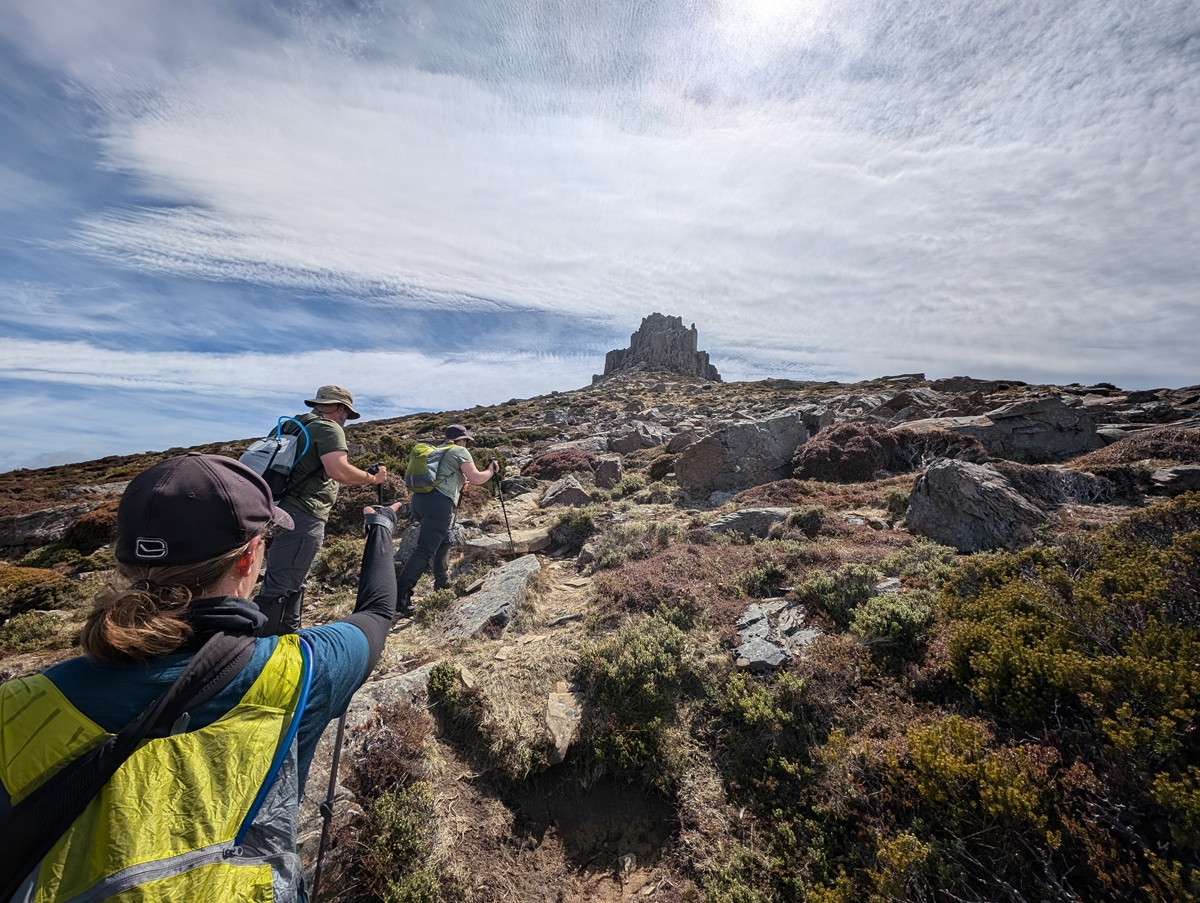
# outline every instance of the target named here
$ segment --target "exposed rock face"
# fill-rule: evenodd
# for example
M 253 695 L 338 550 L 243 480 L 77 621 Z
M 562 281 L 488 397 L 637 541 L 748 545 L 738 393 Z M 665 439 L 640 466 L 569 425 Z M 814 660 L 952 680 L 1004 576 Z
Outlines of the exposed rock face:
M 514 560 L 493 570 L 485 577 L 483 587 L 474 595 L 469 597 L 449 619 L 445 633 L 447 639 L 466 639 L 486 630 L 490 635 L 501 636 L 513 618 L 526 594 L 529 583 L 542 567 L 535 555 L 530 554 Z
M 738 533 L 749 536 L 766 537 L 772 526 L 786 519 L 792 509 L 779 507 L 767 508 L 744 508 L 718 519 L 708 526 L 711 531 L 721 533 Z
M 697 351 L 698 334 L 695 325 L 685 330 L 681 317 L 669 317 L 656 312 L 644 318 L 638 331 L 632 334 L 629 349 L 614 349 L 606 355 L 604 376 L 623 370 L 639 369 L 674 372 L 685 376 L 720 382 L 722 377 L 710 362 L 707 352 Z M 596 376 L 593 383 L 603 377 Z
M 909 530 L 964 552 L 973 552 L 1003 548 L 1017 548 L 1032 541 L 1032 528 L 1046 519 L 1046 515 L 1012 487 L 1006 477 L 992 466 L 953 460 L 943 460 L 935 463 L 917 479 L 910 495 L 906 518 Z
M 1084 406 L 1068 407 L 1058 396 L 1048 395 L 1006 405 L 978 416 L 946 417 L 909 422 L 906 427 L 917 431 L 938 428 L 974 437 L 980 441 L 990 456 L 1030 464 L 1060 460 L 1101 448 L 1106 443 L 1097 433 L 1096 421 Z
M 514 530 L 510 539 L 508 533 L 489 534 L 469 539 L 462 544 L 465 554 L 492 552 L 504 554 L 508 553 L 522 555 L 541 551 L 549 547 L 552 540 L 550 530 L 547 526 L 523 530 Z
M 622 454 L 627 454 L 645 448 L 653 448 L 663 444 L 665 440 L 664 434 L 654 426 L 642 421 L 635 421 L 629 431 L 619 436 L 610 439 L 609 444 L 610 450 Z
M 83 501 L 53 507 L 25 514 L 0 518 L 0 547 L 20 548 L 41 546 L 61 539 L 69 526 L 79 517 L 97 507 L 99 501 Z
M 1200 465 L 1194 464 L 1185 464 L 1169 467 L 1156 469 L 1151 476 L 1151 480 L 1155 487 L 1164 492 L 1171 495 L 1192 491 L 1200 491 Z
M 797 413 L 787 413 L 769 419 L 733 424 L 710 434 L 684 450 L 678 457 L 675 464 L 676 478 L 680 486 L 691 491 L 710 493 L 714 491 L 736 491 L 787 477 L 791 461 L 797 447 L 807 439 L 807 430 Z

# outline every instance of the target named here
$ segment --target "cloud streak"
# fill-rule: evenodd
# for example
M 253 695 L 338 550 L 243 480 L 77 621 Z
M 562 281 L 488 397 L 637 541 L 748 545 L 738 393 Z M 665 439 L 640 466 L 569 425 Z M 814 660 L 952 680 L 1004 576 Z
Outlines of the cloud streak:
M 256 6 L 225 1 L 185 10 L 158 0 L 44 6 L 12 0 L 0 16 L 31 70 L 61 80 L 65 122 L 87 122 L 75 142 L 91 154 L 64 188 L 35 169 L 30 154 L 0 161 L 0 182 L 23 200 L 0 207 L 0 258 L 14 261 L 0 287 L 0 326 L 10 338 L 35 342 L 8 378 L 83 386 L 88 374 L 37 368 L 32 357 L 64 338 L 87 343 L 84 362 L 127 353 L 129 373 L 168 373 L 170 355 L 278 361 L 292 348 L 311 355 L 354 346 L 368 353 L 351 373 L 363 385 L 386 385 L 397 358 L 448 367 L 473 342 L 487 355 L 514 347 L 525 361 L 541 350 L 585 380 L 608 346 L 654 309 L 692 320 L 725 375 L 872 376 L 886 370 L 1155 385 L 1198 382 L 1191 338 L 1200 328 L 1200 52 L 1200 15 L 1192 4 L 1154 0 L 1127 8 L 1094 0 L 1061 3 L 829 0 L 525 4 L 510 0 Z M 240 327 L 248 313 L 263 312 L 256 345 Z M 41 210 L 36 243 L 11 237 Z M 137 391 L 170 394 L 186 389 L 142 380 Z M 452 406 L 479 400 L 458 382 Z M 27 114 L 10 114 L 32 135 Z

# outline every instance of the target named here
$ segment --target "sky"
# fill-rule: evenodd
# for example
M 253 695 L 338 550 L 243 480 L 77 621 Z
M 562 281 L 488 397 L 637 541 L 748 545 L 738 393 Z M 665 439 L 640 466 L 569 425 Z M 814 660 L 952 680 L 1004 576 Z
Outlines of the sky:
M 651 311 L 683 317 L 726 380 L 774 378 L 854 380 L 907 372 L 1145 388 L 1200 384 L 1200 4 L 1156 0 L 469 0 L 0 0 L 0 415 L 6 423 L 0 471 L 264 434 L 280 414 L 297 412 L 321 383 L 349 387 L 367 419 L 473 406 L 584 386 Z

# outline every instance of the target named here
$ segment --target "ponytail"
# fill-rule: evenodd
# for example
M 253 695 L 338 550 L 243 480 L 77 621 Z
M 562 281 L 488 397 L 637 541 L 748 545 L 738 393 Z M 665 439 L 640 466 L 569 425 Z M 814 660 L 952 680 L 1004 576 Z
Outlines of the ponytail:
M 201 598 L 225 576 L 248 550 L 249 542 L 216 558 L 194 564 L 165 567 L 154 567 L 116 563 L 121 580 L 110 582 L 98 594 L 80 635 L 80 642 L 85 654 L 96 660 L 109 662 L 130 661 L 141 662 L 176 651 L 192 636 L 193 629 L 187 617 L 191 599 Z

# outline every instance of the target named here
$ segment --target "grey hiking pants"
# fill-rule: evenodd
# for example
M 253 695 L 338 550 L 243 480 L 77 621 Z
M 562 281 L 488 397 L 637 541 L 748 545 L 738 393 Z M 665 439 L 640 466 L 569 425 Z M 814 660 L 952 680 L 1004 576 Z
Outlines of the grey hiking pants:
M 402 599 L 411 592 L 428 565 L 432 562 L 436 589 L 449 586 L 448 563 L 451 549 L 450 534 L 454 512 L 453 500 L 436 489 L 427 493 L 414 493 L 411 502 L 414 516 L 420 521 L 420 530 L 416 547 L 397 577 L 398 592 Z
M 300 627 L 303 590 L 310 567 L 323 542 L 325 522 L 310 514 L 289 510 L 296 527 L 292 530 L 278 530 L 271 542 L 266 559 L 267 568 L 262 587 L 254 601 L 269 620 L 267 624 L 256 632 L 258 636 L 267 636 L 296 632 Z

